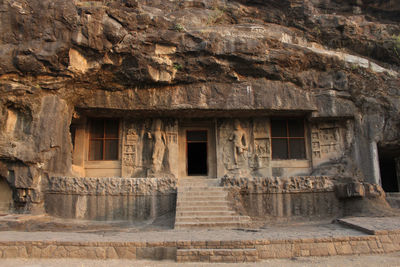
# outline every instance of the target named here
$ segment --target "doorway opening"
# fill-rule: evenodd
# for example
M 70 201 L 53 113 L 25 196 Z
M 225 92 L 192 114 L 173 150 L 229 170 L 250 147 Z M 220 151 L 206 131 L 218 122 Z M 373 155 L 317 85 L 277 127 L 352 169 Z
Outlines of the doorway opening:
M 207 136 L 207 130 L 186 130 L 187 156 L 187 176 L 208 176 L 207 151 L 207 147 L 208 143 Z
M 379 161 L 382 188 L 383 188 L 385 192 L 400 192 L 400 156 L 399 149 L 394 148 L 378 147 Z
M 0 175 L 0 214 L 5 214 L 10 213 L 13 202 L 12 190 L 6 181 Z

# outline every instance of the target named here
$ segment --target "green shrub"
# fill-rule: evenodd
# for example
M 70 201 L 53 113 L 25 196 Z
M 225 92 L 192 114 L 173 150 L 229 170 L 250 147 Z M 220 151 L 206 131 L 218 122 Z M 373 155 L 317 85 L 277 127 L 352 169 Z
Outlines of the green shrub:
M 183 66 L 179 63 L 174 63 L 173 65 L 174 69 L 178 71 L 183 69 Z
M 180 32 L 186 31 L 185 30 L 185 29 L 183 25 L 178 23 L 177 22 L 174 26 L 174 30 Z

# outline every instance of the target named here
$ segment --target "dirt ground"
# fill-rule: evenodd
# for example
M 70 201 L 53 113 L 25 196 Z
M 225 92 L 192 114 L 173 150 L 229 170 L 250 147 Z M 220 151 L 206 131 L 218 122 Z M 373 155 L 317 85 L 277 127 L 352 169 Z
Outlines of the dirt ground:
M 235 264 L 229 263 L 183 263 L 178 263 L 171 261 L 123 260 L 99 260 L 77 259 L 0 259 L 0 267 L 14 267 L 18 266 L 31 267 L 42 267 L 46 266 L 69 267 L 115 267 L 119 266 L 150 267 L 155 266 L 159 267 L 163 266 L 167 267 L 190 266 L 196 267 L 207 266 L 241 266 L 251 267 L 264 266 L 285 266 L 289 267 L 312 266 L 325 267 L 350 266 L 369 267 L 367 266 L 391 267 L 400 266 L 400 252 L 396 252 L 398 253 L 374 255 L 342 256 L 320 257 L 313 257 L 286 259 L 280 259 L 268 260 L 255 263 L 239 263 Z

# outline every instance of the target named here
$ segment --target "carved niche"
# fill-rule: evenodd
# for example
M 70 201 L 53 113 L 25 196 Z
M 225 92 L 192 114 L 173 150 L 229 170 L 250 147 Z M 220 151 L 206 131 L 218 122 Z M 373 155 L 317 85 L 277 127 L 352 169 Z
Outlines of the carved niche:
M 253 161 L 253 168 L 258 169 L 268 167 L 270 163 L 271 151 L 270 145 L 269 128 L 269 121 L 266 119 L 255 119 L 253 125 L 254 144 Z
M 137 165 L 136 161 L 137 149 L 138 136 L 135 131 L 134 129 L 128 129 L 123 148 L 122 159 L 122 165 L 127 166 L 135 167 Z
M 329 159 L 335 157 L 337 157 L 340 152 L 341 148 L 340 127 L 334 123 L 320 123 L 312 126 L 311 141 L 312 155 L 314 160 L 320 161 L 325 159 Z

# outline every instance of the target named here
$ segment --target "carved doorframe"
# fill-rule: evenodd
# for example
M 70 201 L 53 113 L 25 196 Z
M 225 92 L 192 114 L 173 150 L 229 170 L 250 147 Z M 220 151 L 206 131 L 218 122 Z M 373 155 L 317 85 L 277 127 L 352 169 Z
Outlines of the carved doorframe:
M 196 121 L 192 122 L 188 121 L 184 121 L 179 123 L 179 136 L 178 140 L 179 146 L 179 159 L 178 163 L 179 173 L 179 178 L 186 178 L 201 177 L 199 176 L 189 176 L 187 172 L 187 160 L 186 131 L 207 131 L 207 164 L 208 172 L 207 176 L 200 176 L 202 177 L 213 178 L 217 177 L 216 143 L 215 124 L 216 123 L 212 120 L 208 121 Z

